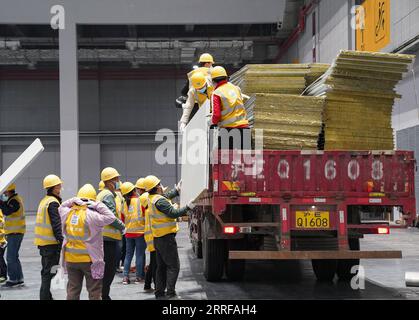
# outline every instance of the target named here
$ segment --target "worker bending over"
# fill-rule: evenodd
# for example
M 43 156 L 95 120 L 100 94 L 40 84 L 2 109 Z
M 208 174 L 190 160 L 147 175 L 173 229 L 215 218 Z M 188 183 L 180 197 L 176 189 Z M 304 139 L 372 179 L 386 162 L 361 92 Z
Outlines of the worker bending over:
M 111 300 L 110 295 L 110 288 L 116 272 L 116 267 L 119 260 L 118 255 L 118 246 L 122 238 L 121 229 L 112 225 L 108 225 L 103 228 L 104 251 L 104 255 L 105 267 L 102 290 L 102 300 Z M 120 187 L 120 175 L 116 169 L 109 167 L 102 170 L 101 175 L 101 179 L 105 185 L 104 189 L 97 195 L 97 200 L 106 205 L 110 211 L 112 211 L 116 218 L 120 221 L 122 206 L 121 201 L 116 192 Z
M 46 191 L 45 197 L 40 201 L 36 217 L 35 230 L 35 235 L 34 244 L 38 247 L 41 258 L 42 269 L 41 270 L 41 277 L 40 300 L 53 300 L 50 289 L 51 285 L 51 281 L 58 271 L 52 271 L 55 266 L 59 265 L 61 249 L 63 241 L 62 228 L 61 219 L 58 210 L 62 202 L 61 195 L 62 181 L 57 175 L 47 175 L 43 181 L 43 187 Z
M 8 244 L 6 253 L 8 280 L 2 287 L 9 288 L 24 286 L 24 278 L 21 263 L 19 257 L 19 252 L 24 235 L 26 231 L 25 212 L 23 200 L 16 192 L 16 184 L 11 184 L 1 196 L 0 205 L 0 209 L 3 213 L 5 220 L 5 229 L 6 239 Z
M 194 209 L 194 205 L 191 203 L 182 208 L 178 208 L 169 201 L 179 195 L 180 187 L 180 183 L 176 185 L 175 189 L 163 195 L 165 190 L 161 184 L 160 179 L 154 176 L 146 176 L 144 183 L 145 188 L 149 195 L 148 204 L 150 212 L 151 229 L 154 240 L 154 244 L 156 251 L 157 262 L 156 283 L 156 288 L 155 295 L 157 299 L 179 299 L 175 289 L 176 282 L 178 277 L 180 266 L 177 245 L 175 236 L 179 229 L 176 218 L 187 215 L 188 210 Z
M 144 184 L 145 178 L 141 178 L 137 180 L 135 187 L 137 192 L 141 196 L 139 197 L 141 208 L 142 214 L 144 218 L 145 222 L 144 235 L 144 239 L 146 243 L 146 248 L 149 253 L 149 264 L 146 268 L 144 288 L 144 292 L 154 292 L 153 288 L 151 286 L 152 281 L 155 289 L 156 285 L 156 268 L 157 270 L 156 254 L 151 227 L 150 217 L 149 213 L 150 211 L 148 208 L 148 198 L 149 194 L 145 190 L 145 186 Z
M 138 284 L 144 282 L 144 267 L 145 263 L 144 259 L 145 255 L 146 243 L 144 239 L 144 217 L 141 210 L 140 201 L 134 185 L 130 182 L 124 182 L 121 186 L 122 195 L 125 197 L 125 208 L 123 212 L 123 220 L 126 226 L 126 231 L 125 235 L 126 239 L 126 254 L 124 264 L 123 284 L 130 284 L 129 274 L 132 260 L 135 251 L 136 267 L 136 278 L 135 283 Z
M 197 104 L 199 109 L 206 101 L 210 101 L 209 100 L 213 91 L 212 81 L 208 72 L 204 73 L 200 71 L 193 74 L 190 79 L 191 86 L 187 94 L 187 98 L 186 102 L 182 105 L 183 113 L 180 122 L 180 131 L 183 132 L 187 124 L 193 116 L 192 112 L 194 108 L 195 104 Z
M 124 224 L 102 203 L 96 202 L 96 191 L 92 185 L 86 183 L 78 192 L 77 197 L 64 202 L 59 209 L 65 238 L 63 248 L 63 268 L 68 275 L 67 294 L 67 300 L 79 300 L 84 278 L 86 281 L 86 286 L 90 300 L 100 300 L 102 295 L 102 278 L 104 277 L 105 267 L 102 232 L 104 226 L 110 225 L 118 230 L 124 230 Z

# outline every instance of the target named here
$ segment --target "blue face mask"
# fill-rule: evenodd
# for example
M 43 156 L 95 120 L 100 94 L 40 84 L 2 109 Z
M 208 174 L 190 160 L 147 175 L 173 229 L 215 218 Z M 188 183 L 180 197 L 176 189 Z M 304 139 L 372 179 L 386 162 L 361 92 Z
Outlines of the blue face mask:
M 120 182 L 115 182 L 115 184 L 114 185 L 116 190 L 120 188 Z
M 205 85 L 204 87 L 196 91 L 198 91 L 198 92 L 203 94 L 204 93 L 206 92 L 207 88 Z
M 2 194 L 0 198 L 1 201 L 6 202 L 8 201 L 9 197 L 7 195 L 3 194 Z

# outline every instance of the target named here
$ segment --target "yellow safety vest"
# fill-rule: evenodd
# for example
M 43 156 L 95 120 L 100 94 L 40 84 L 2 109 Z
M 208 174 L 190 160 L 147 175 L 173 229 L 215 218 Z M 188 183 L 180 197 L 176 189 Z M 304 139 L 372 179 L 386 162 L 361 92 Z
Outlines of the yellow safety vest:
M 162 195 L 154 194 L 149 196 L 149 201 L 148 205 L 150 210 L 151 229 L 153 237 L 161 237 L 171 233 L 177 233 L 179 229 L 176 219 L 167 217 L 167 216 L 156 208 L 156 202 L 160 199 L 164 198 Z
M 86 223 L 87 206 L 82 206 L 74 205 L 71 209 L 67 217 L 65 224 L 65 236 L 67 241 L 65 247 L 65 253 L 64 257 L 66 262 L 76 263 L 91 262 L 91 258 L 87 250 L 86 243 L 90 236 L 90 231 Z
M 35 230 L 35 235 L 34 244 L 38 246 L 44 246 L 49 245 L 60 244 L 55 237 L 53 231 L 50 219 L 48 212 L 49 205 L 55 202 L 59 204 L 59 201 L 55 197 L 46 195 L 41 201 L 39 205 L 36 217 Z
M 145 208 L 143 213 L 145 220 L 144 238 L 147 245 L 147 249 L 150 253 L 151 252 L 155 251 L 154 243 L 154 239 L 151 228 L 150 212 L 148 204 L 148 198 L 149 194 L 146 192 L 141 195 L 139 199 L 140 199 L 141 206 Z
M 18 195 L 13 195 L 8 201 L 8 202 L 13 199 L 17 200 L 19 204 L 19 210 L 16 212 L 8 216 L 5 216 L 5 235 L 17 233 L 24 234 L 26 233 L 25 213 L 23 199 Z
M 124 213 L 126 229 L 126 233 L 144 234 L 145 225 L 145 221 L 140 206 L 141 206 L 139 198 L 137 197 L 131 199 L 129 207 L 125 201 L 124 206 Z
M 243 98 L 240 89 L 236 86 L 228 82 L 223 85 L 219 87 L 213 92 L 213 96 L 216 95 L 220 97 L 222 103 L 221 118 L 220 122 L 218 124 L 219 127 L 228 128 L 233 128 L 249 124 L 246 111 L 244 107 Z M 211 103 L 212 105 L 212 98 Z
M 2 212 L 0 209 L 0 244 L 4 243 L 6 241 L 5 236 L 4 221 L 4 217 Z
M 118 195 L 113 196 L 112 192 L 108 189 L 104 189 L 97 195 L 97 199 L 98 201 L 102 201 L 107 195 L 111 195 L 114 197 L 116 205 L 116 217 L 120 220 L 121 216 L 122 205 Z M 110 238 L 117 240 L 122 240 L 122 236 L 120 231 L 110 225 L 108 225 L 103 228 L 102 236 Z

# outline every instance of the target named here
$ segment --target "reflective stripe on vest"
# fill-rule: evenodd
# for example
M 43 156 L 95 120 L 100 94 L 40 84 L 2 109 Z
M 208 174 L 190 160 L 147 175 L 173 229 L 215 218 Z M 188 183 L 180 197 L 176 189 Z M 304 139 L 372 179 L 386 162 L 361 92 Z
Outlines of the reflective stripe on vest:
M 105 189 L 100 192 L 97 197 L 97 201 L 101 201 L 102 202 L 104 198 L 108 195 L 110 195 L 114 198 L 116 210 L 116 216 L 119 220 L 121 217 L 121 203 L 117 201 L 121 201 L 116 193 L 115 197 L 111 191 L 105 188 Z M 105 238 L 106 237 L 116 240 L 122 240 L 122 236 L 120 231 L 117 229 L 109 225 L 106 225 L 103 229 L 102 234 Z
M 145 227 L 144 238 L 146 242 L 147 247 L 147 251 L 151 252 L 155 251 L 154 244 L 154 240 L 151 228 L 150 211 L 148 207 L 148 198 L 149 194 L 145 191 L 140 197 L 141 206 L 145 209 L 144 210 L 143 214 L 145 219 Z
M 89 239 L 90 235 L 89 229 L 86 222 L 87 206 L 82 206 L 74 205 L 69 213 L 65 222 L 64 235 L 67 241 L 65 247 L 64 251 L 65 261 L 70 262 L 76 263 L 87 262 L 92 262 L 86 246 L 86 241 Z
M 155 205 L 158 200 L 164 198 L 163 196 L 159 195 L 150 195 L 149 198 L 150 217 L 151 225 L 151 229 L 153 237 L 161 237 L 171 233 L 176 233 L 179 229 L 176 219 L 170 218 L 165 215 L 157 209 L 156 205 Z
M 220 121 L 218 124 L 219 127 L 236 127 L 244 125 L 248 125 L 247 115 L 245 110 L 242 96 L 239 88 L 234 85 L 230 83 L 226 83 L 220 87 L 215 90 L 213 94 L 217 95 L 221 100 L 222 104 L 221 117 Z
M 35 229 L 35 233 L 34 244 L 38 246 L 44 246 L 48 245 L 59 244 L 59 243 L 55 237 L 53 231 L 48 212 L 49 205 L 54 202 L 59 203 L 59 202 L 55 197 L 46 195 L 41 201 L 39 205 L 36 218 Z
M 4 223 L 4 217 L 2 212 L 0 209 L 0 244 L 4 243 L 6 240 L 5 236 Z
M 142 214 L 141 209 L 141 204 L 140 199 L 137 197 L 131 199 L 130 205 L 129 208 L 127 204 L 125 204 L 125 213 L 124 211 L 126 230 L 127 228 L 127 233 L 138 233 L 142 234 L 144 233 L 145 225 L 145 220 Z
M 5 221 L 4 226 L 6 236 L 7 234 L 16 233 L 20 233 L 24 234 L 26 232 L 26 228 L 25 213 L 23 200 L 19 195 L 15 194 L 9 199 L 7 203 L 8 203 L 13 199 L 15 199 L 19 204 L 19 210 L 12 214 L 4 217 Z

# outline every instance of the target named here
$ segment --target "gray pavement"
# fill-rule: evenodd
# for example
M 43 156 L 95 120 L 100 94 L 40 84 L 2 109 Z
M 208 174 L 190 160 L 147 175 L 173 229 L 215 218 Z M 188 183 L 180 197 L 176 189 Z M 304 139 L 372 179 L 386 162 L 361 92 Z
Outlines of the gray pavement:
M 191 249 L 187 233 L 187 223 L 181 223 L 181 230 L 177 237 L 179 249 L 181 269 L 176 289 L 183 299 L 415 299 L 419 299 L 419 288 L 406 288 L 404 282 L 404 272 L 409 271 L 419 272 L 419 229 L 414 228 L 406 230 L 392 230 L 391 235 L 369 235 L 361 241 L 361 248 L 367 250 L 402 250 L 404 256 L 402 260 L 364 260 L 360 263 L 365 269 L 366 280 L 365 290 L 352 290 L 349 285 L 336 281 L 331 284 L 317 283 L 309 261 L 249 261 L 246 266 L 246 272 L 245 279 L 241 282 L 226 282 L 210 283 L 205 281 L 202 268 L 202 261 L 195 258 Z M 13 289 L 0 289 L 1 300 L 25 300 L 38 299 L 38 294 L 40 282 L 40 259 L 37 248 L 33 244 L 34 217 L 27 217 L 27 230 L 20 254 L 25 278 L 25 287 Z M 134 284 L 122 285 L 122 276 L 118 273 L 111 288 L 111 297 L 116 300 L 143 300 L 154 299 L 154 294 L 143 293 L 143 286 Z M 52 292 L 55 299 L 65 299 L 66 295 L 64 283 L 57 283 L 57 287 Z M 84 288 L 81 299 L 87 299 L 87 294 Z

